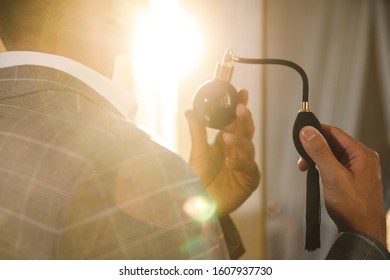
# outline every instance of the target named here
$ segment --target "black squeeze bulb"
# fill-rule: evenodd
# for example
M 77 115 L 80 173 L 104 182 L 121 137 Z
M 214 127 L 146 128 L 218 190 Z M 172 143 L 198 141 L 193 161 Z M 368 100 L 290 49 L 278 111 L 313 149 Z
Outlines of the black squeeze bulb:
M 234 86 L 230 83 L 233 71 L 232 58 L 232 54 L 230 50 L 226 50 L 224 56 L 222 63 L 218 63 L 214 74 L 214 79 L 205 82 L 196 90 L 193 96 L 193 109 L 198 120 L 206 126 L 217 129 L 222 129 L 236 118 L 236 107 L 239 102 L 239 96 L 237 91 Z
M 304 149 L 301 143 L 299 136 L 301 129 L 306 126 L 311 126 L 317 129 L 320 133 L 324 135 L 324 133 L 320 123 L 316 116 L 307 108 L 308 106 L 306 102 L 305 101 L 302 107 L 303 107 L 298 113 L 293 126 L 293 136 L 292 134 L 294 144 L 297 151 L 303 159 L 304 158 L 307 162 L 312 161 L 311 159 Z

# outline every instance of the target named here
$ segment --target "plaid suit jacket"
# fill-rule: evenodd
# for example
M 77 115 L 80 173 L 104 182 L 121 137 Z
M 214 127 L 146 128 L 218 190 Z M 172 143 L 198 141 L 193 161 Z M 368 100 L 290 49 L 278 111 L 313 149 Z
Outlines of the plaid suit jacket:
M 332 260 L 390 260 L 390 254 L 388 250 L 378 241 L 372 237 L 368 235 L 358 232 L 342 232 L 340 234 L 327 255 L 327 259 Z
M 226 243 L 219 222 L 209 213 L 213 208 L 199 180 L 185 162 L 176 155 L 158 144 L 148 135 L 122 116 L 102 97 L 75 77 L 51 68 L 30 65 L 0 68 L 0 259 L 223 259 L 228 258 Z

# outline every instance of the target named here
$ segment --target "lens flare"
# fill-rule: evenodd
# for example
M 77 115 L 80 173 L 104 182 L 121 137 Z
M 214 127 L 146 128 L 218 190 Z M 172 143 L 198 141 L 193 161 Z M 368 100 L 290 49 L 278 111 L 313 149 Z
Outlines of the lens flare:
M 195 236 L 189 240 L 184 244 L 180 247 L 181 252 L 194 255 L 204 253 L 205 250 L 207 250 L 207 244 L 209 244 L 209 240 L 205 237 L 201 236 Z
M 208 220 L 216 213 L 216 209 L 217 207 L 215 202 L 214 202 L 210 199 L 203 196 L 197 196 L 187 199 L 183 205 L 183 211 L 189 216 L 193 219 L 199 222 L 204 222 Z

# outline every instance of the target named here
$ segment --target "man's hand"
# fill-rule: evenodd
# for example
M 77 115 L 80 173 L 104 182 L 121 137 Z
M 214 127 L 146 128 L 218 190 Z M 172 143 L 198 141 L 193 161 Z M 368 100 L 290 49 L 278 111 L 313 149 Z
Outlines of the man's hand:
M 383 187 L 381 177 L 381 171 L 379 158 L 377 153 L 357 141 L 340 129 L 326 125 L 322 126 L 331 144 L 333 153 L 322 135 L 313 127 L 304 127 L 300 133 L 300 139 L 308 155 L 313 159 L 320 171 L 322 181 L 324 188 L 324 192 L 325 202 L 328 213 L 338 227 L 340 231 L 357 231 L 365 233 L 375 238 L 386 246 L 385 236 L 386 231 L 383 198 Z M 298 163 L 299 169 L 303 171 L 307 169 L 307 163 L 301 158 Z
M 206 128 L 196 119 L 193 111 L 187 111 L 186 115 L 190 130 L 192 146 L 189 163 L 205 185 L 210 195 L 217 202 L 219 218 L 225 216 L 240 206 L 258 186 L 260 179 L 260 173 L 254 158 L 255 150 L 252 141 L 254 130 L 254 126 L 251 113 L 246 106 L 248 99 L 248 92 L 244 90 L 239 91 L 240 101 L 236 109 L 237 118 L 217 134 L 212 144 L 208 143 Z

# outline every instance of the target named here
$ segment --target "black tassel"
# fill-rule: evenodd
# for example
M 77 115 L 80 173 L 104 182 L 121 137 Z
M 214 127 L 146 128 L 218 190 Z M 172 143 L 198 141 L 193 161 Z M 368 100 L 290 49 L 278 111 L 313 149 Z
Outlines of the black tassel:
M 320 238 L 321 210 L 320 197 L 319 175 L 318 171 L 315 166 L 315 164 L 311 161 L 309 164 L 307 175 L 307 185 L 306 208 L 306 236 L 305 249 L 309 251 L 313 251 L 321 247 Z

